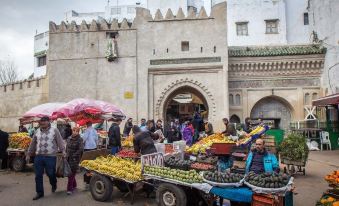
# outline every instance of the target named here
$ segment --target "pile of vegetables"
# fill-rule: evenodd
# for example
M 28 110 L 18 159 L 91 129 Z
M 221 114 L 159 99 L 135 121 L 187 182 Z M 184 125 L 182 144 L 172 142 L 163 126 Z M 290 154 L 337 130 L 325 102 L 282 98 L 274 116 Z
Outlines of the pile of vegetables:
M 278 150 L 282 159 L 284 159 L 292 161 L 306 161 L 308 157 L 309 151 L 308 147 L 306 143 L 306 138 L 300 134 L 296 134 L 292 133 L 287 136 L 282 142 L 278 148 Z

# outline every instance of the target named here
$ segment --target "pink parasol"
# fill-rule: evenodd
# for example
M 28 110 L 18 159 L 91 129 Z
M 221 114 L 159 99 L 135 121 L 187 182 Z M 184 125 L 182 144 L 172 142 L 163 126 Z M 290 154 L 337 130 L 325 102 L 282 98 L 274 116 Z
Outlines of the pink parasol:
M 62 107 L 65 103 L 57 102 L 53 103 L 47 103 L 36 106 L 32 108 L 24 114 L 22 118 L 20 118 L 20 122 L 23 123 L 30 123 L 38 120 L 42 117 L 47 116 L 51 118 L 53 113 L 54 112 L 58 109 Z

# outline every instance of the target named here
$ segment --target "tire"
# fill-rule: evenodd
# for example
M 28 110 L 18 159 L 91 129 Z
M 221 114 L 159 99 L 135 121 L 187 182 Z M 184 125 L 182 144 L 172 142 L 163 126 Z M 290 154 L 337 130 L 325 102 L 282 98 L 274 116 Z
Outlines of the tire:
M 114 185 L 118 188 L 120 192 L 125 193 L 129 192 L 128 185 L 127 185 L 128 183 L 118 180 L 114 180 Z
M 24 170 L 26 165 L 26 162 L 24 158 L 20 157 L 16 157 L 12 160 L 12 164 L 11 165 L 13 170 L 17 172 L 20 172 Z
M 97 201 L 104 202 L 108 200 L 112 195 L 113 190 L 113 186 L 112 181 L 108 178 L 102 175 L 97 175 L 92 176 L 90 182 L 90 191 L 93 198 L 94 199 Z
M 165 183 L 161 183 L 157 189 L 156 194 L 156 201 L 159 206 L 186 206 L 187 202 L 187 199 L 186 194 L 182 188 L 173 184 Z

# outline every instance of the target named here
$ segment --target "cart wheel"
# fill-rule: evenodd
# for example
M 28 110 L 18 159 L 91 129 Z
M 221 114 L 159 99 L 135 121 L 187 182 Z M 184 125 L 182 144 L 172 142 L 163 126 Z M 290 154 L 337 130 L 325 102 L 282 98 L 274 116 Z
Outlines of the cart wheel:
M 113 182 L 115 186 L 119 189 L 120 192 L 125 193 L 129 192 L 128 186 L 127 183 L 119 180 L 114 180 Z
M 164 184 L 160 184 L 156 192 L 156 200 L 158 205 L 163 206 L 186 206 L 187 200 L 186 194 L 183 189 L 175 185 L 167 183 L 162 183 Z
M 92 195 L 93 199 L 97 200 L 95 201 L 99 201 L 103 202 L 107 200 L 112 196 L 113 186 L 113 185 L 110 179 L 104 176 L 100 175 L 93 175 L 95 176 L 91 177 L 90 184 L 90 191 Z
M 15 157 L 12 161 L 12 169 L 17 172 L 23 171 L 25 169 L 26 163 L 25 159 L 24 159 L 21 157 Z

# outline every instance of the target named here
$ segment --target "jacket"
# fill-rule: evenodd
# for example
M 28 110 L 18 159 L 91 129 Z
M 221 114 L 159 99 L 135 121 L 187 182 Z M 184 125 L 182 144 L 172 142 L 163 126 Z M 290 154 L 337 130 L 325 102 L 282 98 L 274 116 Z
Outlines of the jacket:
M 138 153 L 140 152 L 142 155 L 149 154 L 157 152 L 157 151 L 154 144 L 153 138 L 157 137 L 150 132 L 148 131 L 144 131 L 146 132 L 141 132 L 137 134 L 133 140 L 134 150 L 134 151 Z
M 84 146 L 83 142 L 80 136 L 79 135 L 76 137 L 69 137 L 67 140 L 67 144 L 66 149 L 67 159 L 69 164 L 72 171 L 72 172 L 76 172 L 78 168 L 81 158 L 83 152 Z
M 112 147 L 121 147 L 121 139 L 120 128 L 118 124 L 116 123 L 112 123 L 111 127 L 110 128 L 108 133 L 109 141 L 109 146 Z
M 265 152 L 264 159 L 263 158 L 264 164 L 264 168 L 265 172 L 267 172 L 271 173 L 275 171 L 279 170 L 279 164 L 275 155 L 268 152 Z M 251 167 L 251 165 L 253 157 L 253 152 L 250 152 L 247 158 L 246 163 L 246 173 L 248 173 Z
M 126 122 L 124 127 L 123 134 L 127 136 L 129 135 L 133 126 L 133 124 L 129 122 Z
M 6 157 L 6 151 L 9 145 L 9 134 L 1 130 L 0 131 L 0 159 L 2 159 Z M 0 164 L 0 168 L 1 170 L 1 166 Z

